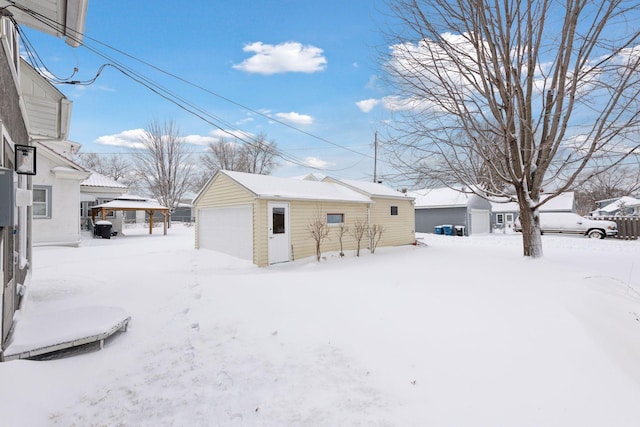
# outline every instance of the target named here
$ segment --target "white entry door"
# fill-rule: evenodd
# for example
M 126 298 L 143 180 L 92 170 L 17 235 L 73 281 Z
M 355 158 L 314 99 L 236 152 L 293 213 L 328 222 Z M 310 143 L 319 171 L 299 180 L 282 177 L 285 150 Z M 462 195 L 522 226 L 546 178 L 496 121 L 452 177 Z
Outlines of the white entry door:
M 268 260 L 269 264 L 284 262 L 290 261 L 289 220 L 289 203 L 269 203 L 268 205 Z

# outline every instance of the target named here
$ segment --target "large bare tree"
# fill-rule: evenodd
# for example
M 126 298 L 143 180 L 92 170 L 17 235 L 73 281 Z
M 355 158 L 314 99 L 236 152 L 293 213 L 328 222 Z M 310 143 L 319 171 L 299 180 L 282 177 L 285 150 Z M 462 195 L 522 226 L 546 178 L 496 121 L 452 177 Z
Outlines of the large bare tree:
M 107 154 L 99 153 L 81 153 L 77 154 L 76 160 L 83 166 L 93 171 L 106 176 L 118 182 L 126 185 L 130 188 L 136 188 L 136 183 L 135 172 L 131 163 L 124 153 L 111 153 Z
M 609 199 L 625 196 L 636 196 L 640 190 L 640 165 L 629 163 L 611 168 L 604 172 L 591 177 L 588 181 L 584 182 L 576 192 L 576 209 L 579 214 L 585 215 L 596 208 L 596 202 Z
M 268 175 L 277 164 L 276 158 L 278 154 L 275 141 L 267 141 L 265 134 L 262 133 L 248 141 L 241 141 L 237 140 L 231 141 L 224 139 L 209 144 L 209 151 L 201 157 L 202 163 L 211 175 L 220 169 L 234 171 Z
M 398 111 L 392 132 L 396 140 L 391 146 L 396 159 L 410 175 L 450 185 L 458 184 L 485 197 L 496 196 L 512 197 L 519 204 L 523 233 L 524 256 L 539 257 L 543 255 L 539 224 L 538 208 L 547 201 L 607 168 L 590 168 L 593 161 L 614 166 L 637 152 L 640 103 L 640 48 L 639 44 L 640 2 L 633 0 L 388 0 L 398 23 L 390 33 L 391 50 L 384 60 L 397 97 L 388 99 Z M 543 190 L 549 197 L 541 198 Z
M 185 193 L 189 190 L 193 165 L 191 161 L 191 151 L 186 144 L 178 129 L 173 122 L 151 122 L 147 127 L 139 140 L 141 147 L 132 154 L 138 178 L 159 203 L 171 209 L 175 208 Z

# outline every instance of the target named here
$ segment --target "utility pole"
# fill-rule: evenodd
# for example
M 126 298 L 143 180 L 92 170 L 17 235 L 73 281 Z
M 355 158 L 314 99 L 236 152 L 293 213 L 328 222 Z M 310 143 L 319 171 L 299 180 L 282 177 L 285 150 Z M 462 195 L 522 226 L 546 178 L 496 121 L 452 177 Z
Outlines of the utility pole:
M 377 151 L 378 147 L 377 134 L 377 130 L 374 135 L 374 159 L 373 178 L 373 182 L 377 184 Z

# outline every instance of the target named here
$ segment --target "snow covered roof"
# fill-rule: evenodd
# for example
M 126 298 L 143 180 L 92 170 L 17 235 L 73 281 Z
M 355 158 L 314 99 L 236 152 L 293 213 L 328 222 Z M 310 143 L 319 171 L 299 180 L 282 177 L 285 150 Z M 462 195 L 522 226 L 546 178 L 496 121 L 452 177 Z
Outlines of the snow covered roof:
M 168 210 L 168 208 L 154 201 L 140 200 L 117 200 L 117 199 L 98 205 L 94 206 L 90 209 L 99 209 L 101 208 L 113 210 Z
M 540 207 L 540 212 L 563 211 L 572 212 L 574 209 L 574 201 L 575 197 L 574 192 L 565 192 L 550 200 Z M 500 213 L 501 212 L 519 212 L 519 205 L 515 202 L 502 202 L 498 199 L 491 200 L 492 212 Z M 542 195 L 543 200 L 550 195 Z
M 92 171 L 91 176 L 81 183 L 81 186 L 88 187 L 106 187 L 111 188 L 126 189 L 127 186 L 99 173 Z
M 71 169 L 78 171 L 87 172 L 92 172 L 77 163 L 72 159 L 64 153 L 59 151 L 48 145 L 44 142 L 40 141 L 35 141 L 34 145 L 39 149 L 38 154 L 44 155 L 50 158 L 56 159 L 59 162 L 64 164 Z
M 217 173 L 225 175 L 237 182 L 260 198 L 294 199 L 299 200 L 309 200 L 342 201 L 360 203 L 370 203 L 371 199 L 366 196 L 339 184 L 277 177 L 267 175 L 263 175 L 221 170 Z
M 467 206 L 471 194 L 462 192 L 451 188 L 445 187 L 446 188 L 427 189 L 412 191 L 408 193 L 410 196 L 415 198 L 415 208 L 426 207 L 456 207 Z
M 623 196 L 617 200 L 603 207 L 598 209 L 593 212 L 613 213 L 619 210 L 623 205 L 627 207 L 631 207 L 640 205 L 640 200 L 632 197 L 627 196 Z
M 550 200 L 540 207 L 540 211 L 573 211 L 574 205 L 575 194 L 571 191 L 562 193 Z M 542 199 L 546 199 L 549 195 L 542 195 Z
M 336 180 L 328 177 L 323 180 L 330 182 L 332 180 L 343 184 L 357 191 L 365 193 L 371 196 L 386 197 L 396 198 L 413 199 L 408 194 L 402 193 L 382 184 L 371 182 L 344 179 Z
M 140 201 L 145 201 L 149 200 L 149 198 L 132 194 L 126 193 L 116 198 L 115 200 L 121 200 Z
M 515 202 L 501 202 L 493 200 L 491 202 L 490 200 L 491 206 L 492 213 L 493 212 L 499 213 L 504 212 L 517 212 L 519 211 L 519 207 L 517 203 Z
M 305 180 L 314 181 L 322 181 L 325 176 L 320 174 L 308 173 L 309 174 L 291 177 L 293 179 Z

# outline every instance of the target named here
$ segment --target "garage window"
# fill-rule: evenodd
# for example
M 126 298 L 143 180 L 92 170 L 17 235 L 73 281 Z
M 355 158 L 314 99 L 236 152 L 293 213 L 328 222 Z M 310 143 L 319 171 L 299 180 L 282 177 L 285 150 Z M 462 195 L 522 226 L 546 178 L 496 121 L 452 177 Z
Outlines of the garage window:
M 328 213 L 327 216 L 327 224 L 330 225 L 340 225 L 344 223 L 344 214 L 340 213 Z
M 391 206 L 390 209 L 390 215 L 393 216 L 397 216 L 398 214 L 398 206 Z

